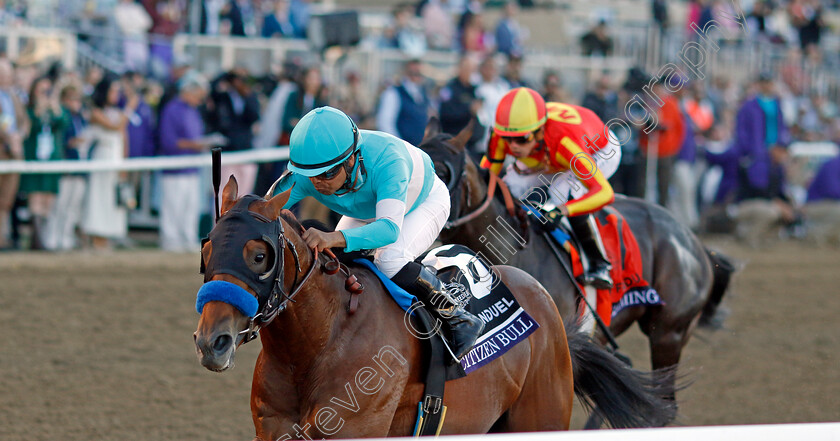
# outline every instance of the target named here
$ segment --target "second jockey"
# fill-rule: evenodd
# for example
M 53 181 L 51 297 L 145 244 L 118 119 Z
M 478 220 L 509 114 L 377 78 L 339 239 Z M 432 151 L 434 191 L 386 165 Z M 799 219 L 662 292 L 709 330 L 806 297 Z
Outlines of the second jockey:
M 495 123 L 487 154 L 481 165 L 497 175 L 502 171 L 503 163 L 509 154 L 517 159 L 509 166 L 503 179 L 515 196 L 523 200 L 534 194 L 544 194 L 540 189 L 547 186 L 550 202 L 556 207 L 553 212 L 567 217 L 589 263 L 584 282 L 600 289 L 612 288 L 611 266 L 604 250 L 599 231 L 591 214 L 614 201 L 614 192 L 607 179 L 613 175 L 620 163 L 621 149 L 616 137 L 605 126 L 601 119 L 591 110 L 578 106 L 553 102 L 548 103 L 534 90 L 521 86 L 506 93 L 497 107 Z M 549 202 L 543 197 L 540 203 Z
M 450 347 L 458 360 L 471 349 L 484 327 L 482 320 L 465 310 L 451 295 L 435 273 L 413 260 L 429 248 L 442 230 L 450 211 L 450 197 L 446 185 L 436 176 L 432 162 L 426 153 L 407 142 L 383 132 L 359 130 L 351 118 L 339 110 L 331 107 L 319 107 L 307 113 L 294 128 L 290 137 L 290 161 L 288 167 L 291 174 L 280 178 L 279 190 L 293 189 L 285 207 L 291 206 L 307 196 L 311 196 L 342 216 L 334 233 L 310 228 L 302 235 L 308 246 L 319 251 L 334 247 L 343 247 L 345 251 L 374 250 L 374 263 L 380 271 L 412 295 L 416 296 L 433 315 L 447 324 L 451 331 Z

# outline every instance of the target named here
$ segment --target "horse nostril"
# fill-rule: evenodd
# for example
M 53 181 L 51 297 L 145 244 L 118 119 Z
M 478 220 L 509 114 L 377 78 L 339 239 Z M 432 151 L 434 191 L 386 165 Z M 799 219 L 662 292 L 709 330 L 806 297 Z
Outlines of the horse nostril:
M 216 338 L 213 344 L 213 350 L 218 353 L 226 352 L 232 343 L 232 337 L 227 334 L 223 334 Z

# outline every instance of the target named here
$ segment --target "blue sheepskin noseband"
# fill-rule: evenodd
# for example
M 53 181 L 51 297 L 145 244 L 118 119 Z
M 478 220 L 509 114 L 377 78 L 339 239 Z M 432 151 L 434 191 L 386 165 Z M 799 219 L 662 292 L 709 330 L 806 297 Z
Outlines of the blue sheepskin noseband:
M 252 319 L 256 315 L 258 308 L 258 300 L 250 293 L 236 284 L 224 281 L 211 281 L 202 285 L 198 292 L 196 302 L 196 311 L 201 314 L 205 304 L 211 301 L 219 301 L 227 303 L 237 308 L 241 313 Z

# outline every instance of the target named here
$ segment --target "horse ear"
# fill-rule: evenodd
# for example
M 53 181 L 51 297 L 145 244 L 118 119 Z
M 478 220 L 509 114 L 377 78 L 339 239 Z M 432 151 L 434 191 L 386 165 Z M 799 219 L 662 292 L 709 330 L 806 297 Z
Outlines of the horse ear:
M 276 195 L 266 202 L 266 208 L 270 219 L 275 219 L 279 217 L 285 205 L 288 201 L 291 195 L 292 190 L 294 187 L 294 183 L 292 187 L 285 191 Z
M 441 124 L 438 118 L 433 116 L 429 120 L 425 129 L 423 139 L 420 144 L 422 145 L 432 138 L 437 135 L 441 132 Z
M 237 199 L 238 193 L 238 184 L 234 176 L 231 175 L 228 182 L 225 186 L 222 192 L 221 199 L 221 214 L 225 213 L 232 208 L 235 203 Z
M 461 130 L 456 136 L 449 140 L 449 144 L 455 147 L 459 150 L 464 150 L 467 143 L 471 138 L 473 134 L 475 126 L 475 118 L 473 117 L 464 129 Z

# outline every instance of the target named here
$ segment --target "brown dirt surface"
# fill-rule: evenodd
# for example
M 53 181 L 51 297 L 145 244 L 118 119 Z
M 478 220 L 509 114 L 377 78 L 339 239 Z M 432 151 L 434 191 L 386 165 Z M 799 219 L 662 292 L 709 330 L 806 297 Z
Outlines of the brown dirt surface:
M 60 254 L 0 253 L 0 432 L 0 440 L 251 440 L 254 432 L 249 409 L 250 380 L 260 343 L 253 342 L 237 350 L 237 367 L 220 375 L 206 370 L 197 362 L 192 337 L 198 319 L 193 300 L 203 278 L 197 273 L 198 254 L 173 255 L 152 251 L 123 251 L 105 255 L 81 253 Z M 768 250 L 753 251 L 719 241 L 719 248 L 747 264 L 724 303 L 732 310 L 723 331 L 698 331 L 685 350 L 681 371 L 694 381 L 680 396 L 682 425 L 695 425 L 840 421 L 840 337 L 836 324 L 840 306 L 838 293 L 840 250 L 814 249 L 798 243 L 780 244 Z M 641 368 L 649 367 L 646 342 L 635 328 L 618 340 Z M 576 411 L 574 427 L 582 426 L 583 416 Z

